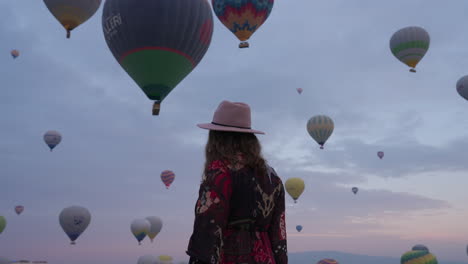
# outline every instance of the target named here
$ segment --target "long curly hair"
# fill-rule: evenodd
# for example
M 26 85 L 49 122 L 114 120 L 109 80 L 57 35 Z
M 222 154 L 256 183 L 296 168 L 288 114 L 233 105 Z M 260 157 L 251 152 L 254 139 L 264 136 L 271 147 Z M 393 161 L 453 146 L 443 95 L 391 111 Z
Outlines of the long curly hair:
M 213 161 L 220 160 L 229 162 L 232 166 L 236 166 L 241 162 L 243 166 L 255 170 L 258 175 L 262 175 L 267 173 L 266 162 L 261 153 L 261 145 L 254 133 L 248 133 L 230 132 L 210 130 L 207 143 L 205 149 L 206 162 L 205 163 L 204 172 L 206 172 L 207 168 Z M 242 154 L 242 161 L 239 160 L 239 154 Z

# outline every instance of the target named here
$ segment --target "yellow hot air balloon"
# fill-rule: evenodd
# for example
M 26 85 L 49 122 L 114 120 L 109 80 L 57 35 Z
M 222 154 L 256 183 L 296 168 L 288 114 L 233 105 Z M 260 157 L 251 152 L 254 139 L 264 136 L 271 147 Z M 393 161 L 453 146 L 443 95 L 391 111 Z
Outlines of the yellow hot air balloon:
M 70 33 L 73 29 L 77 27 L 89 19 L 97 10 L 101 4 L 101 0 L 43 0 L 48 9 L 67 31 L 67 38 L 70 38 Z
M 303 193 L 305 186 L 304 181 L 300 178 L 296 178 L 290 178 L 286 181 L 285 186 L 286 190 L 291 197 L 293 198 L 295 203 L 297 203 L 297 200 L 302 193 Z

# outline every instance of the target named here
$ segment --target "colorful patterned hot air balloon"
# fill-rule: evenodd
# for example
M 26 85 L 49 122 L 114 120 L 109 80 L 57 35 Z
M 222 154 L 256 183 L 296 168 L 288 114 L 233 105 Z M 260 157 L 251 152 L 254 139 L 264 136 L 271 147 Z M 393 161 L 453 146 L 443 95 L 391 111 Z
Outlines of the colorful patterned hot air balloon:
M 419 250 L 428 251 L 429 253 L 429 250 L 426 246 L 421 244 L 418 244 L 412 247 L 413 252 L 414 251 Z
M 438 264 L 437 258 L 428 251 L 422 250 L 416 250 L 414 251 L 410 251 L 403 254 L 401 258 L 401 264 Z
M 72 245 L 76 244 L 75 240 L 84 232 L 90 223 L 91 218 L 91 214 L 86 208 L 79 206 L 72 206 L 70 207 L 64 208 L 61 212 L 59 216 L 59 222 L 62 228 L 67 235 L 70 239 Z
M 107 45 L 118 62 L 140 87 L 150 100 L 154 100 L 153 115 L 159 115 L 160 104 L 164 99 L 201 61 L 211 42 L 213 27 L 213 20 L 210 5 L 206 0 L 169 0 L 147 1 L 123 0 L 107 0 L 104 5 L 102 20 L 102 25 Z
M 323 149 L 323 146 L 333 132 L 334 128 L 334 123 L 330 117 L 323 115 L 318 115 L 309 119 L 308 123 L 307 124 L 307 130 L 311 137 L 319 144 L 321 149 Z
M 146 219 L 135 219 L 131 224 L 131 231 L 137 240 L 139 244 L 140 245 L 141 245 L 141 241 L 146 237 L 149 232 L 151 227 L 151 223 Z
M 456 85 L 457 92 L 458 92 L 460 96 L 467 100 L 468 100 L 468 75 L 466 75 L 459 79 Z
M 154 239 L 157 235 L 158 235 L 162 228 L 162 221 L 159 217 L 155 216 L 149 216 L 151 217 L 146 217 L 146 221 L 147 219 L 150 223 L 150 229 L 148 233 L 147 234 L 151 241 L 152 244 Z
M 300 232 L 301 232 L 302 228 L 303 229 L 302 225 L 297 225 L 296 228 L 297 231 Z
M 6 217 L 0 216 L 0 234 L 3 232 L 7 224 L 7 222 L 5 218 Z
M 67 32 L 67 38 L 70 38 L 70 32 L 77 27 L 89 19 L 98 9 L 101 3 L 101 0 L 82 0 L 78 1 L 74 0 L 44 0 L 45 4 L 49 10 L 59 22 L 60 22 Z
M 17 214 L 18 215 L 22 213 L 24 209 L 24 206 L 18 205 L 20 206 L 16 206 L 15 209 L 15 211 Z
M 377 155 L 381 160 L 384 156 L 384 152 L 382 151 L 378 151 L 377 154 Z
M 301 88 L 297 88 L 297 91 L 300 95 L 303 91 L 303 89 Z
M 161 177 L 160 175 L 162 181 L 165 185 L 167 189 L 168 189 L 170 185 L 171 185 L 175 178 L 175 174 L 171 171 L 169 170 L 165 170 L 161 173 Z
M 18 50 L 15 49 L 10 52 L 12 53 L 10 53 L 13 58 L 16 59 L 20 54 Z
M 50 130 L 45 133 L 43 137 L 46 144 L 49 146 L 51 152 L 60 142 L 61 142 L 62 138 L 61 134 L 59 132 L 52 130 Z
M 305 186 L 304 181 L 300 178 L 290 178 L 285 182 L 285 186 L 286 190 L 288 193 L 293 199 L 296 204 L 297 202 L 297 200 L 303 192 L 305 188 Z
M 424 56 L 429 48 L 430 40 L 429 34 L 421 27 L 410 26 L 412 27 L 406 27 L 395 32 L 391 38 L 390 43 L 390 47 L 391 51 L 396 58 L 405 64 L 411 67 L 410 72 L 416 72 L 415 67 Z
M 274 0 L 212 0 L 212 4 L 215 14 L 219 19 L 241 42 L 238 48 L 245 48 L 250 46 L 247 41 L 251 36 L 267 19 L 273 7 Z
M 323 259 L 318 262 L 316 263 L 319 264 L 338 264 L 340 263 L 333 259 Z
M 357 194 L 358 190 L 358 188 L 356 187 L 352 187 L 352 192 L 355 194 Z

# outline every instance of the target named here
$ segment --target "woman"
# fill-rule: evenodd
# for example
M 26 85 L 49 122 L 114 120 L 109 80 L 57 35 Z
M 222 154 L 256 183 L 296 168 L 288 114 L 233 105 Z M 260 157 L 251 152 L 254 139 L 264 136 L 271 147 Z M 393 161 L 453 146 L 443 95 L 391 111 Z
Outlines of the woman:
M 211 123 L 197 125 L 201 128 L 210 130 L 205 152 L 206 158 L 204 173 L 199 192 L 199 197 L 195 207 L 195 215 L 194 230 L 189 242 L 187 253 L 190 257 L 190 264 L 232 264 L 236 263 L 257 264 L 287 264 L 287 250 L 285 220 L 285 203 L 284 188 L 281 180 L 272 168 L 268 166 L 262 157 L 260 143 L 254 134 L 265 134 L 260 131 L 251 129 L 251 122 L 250 109 L 247 104 L 222 101 L 215 112 Z

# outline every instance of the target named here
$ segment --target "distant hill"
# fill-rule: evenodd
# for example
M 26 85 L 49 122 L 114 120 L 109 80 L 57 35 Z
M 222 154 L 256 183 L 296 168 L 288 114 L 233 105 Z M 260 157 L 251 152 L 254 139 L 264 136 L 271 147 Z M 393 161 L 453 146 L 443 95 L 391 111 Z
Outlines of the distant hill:
M 308 251 L 310 252 L 291 253 L 287 254 L 289 259 L 288 264 L 315 264 L 321 259 L 328 258 L 332 258 L 336 260 L 341 264 L 400 264 L 400 258 L 392 257 L 371 256 L 354 254 L 332 251 Z M 439 264 L 467 264 L 467 262 L 449 262 L 438 259 Z

